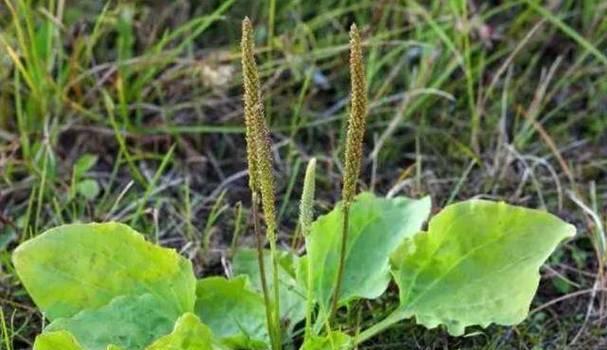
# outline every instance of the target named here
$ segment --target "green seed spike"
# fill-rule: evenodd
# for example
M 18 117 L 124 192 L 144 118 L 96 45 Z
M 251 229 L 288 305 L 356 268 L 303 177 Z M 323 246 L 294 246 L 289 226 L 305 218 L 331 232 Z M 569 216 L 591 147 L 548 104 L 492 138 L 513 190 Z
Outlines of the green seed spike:
M 281 345 L 279 281 L 278 276 L 278 254 L 276 244 L 276 235 L 277 229 L 274 178 L 272 168 L 272 159 L 270 134 L 264 118 L 260 79 L 254 56 L 253 29 L 250 19 L 244 18 L 242 26 L 242 41 L 241 45 L 244 87 L 244 103 L 246 136 L 249 177 L 249 185 L 253 195 L 253 206 L 257 205 L 257 199 L 260 194 L 266 226 L 266 237 L 270 244 L 272 268 L 272 283 L 273 295 L 271 305 L 267 305 L 268 316 L 272 321 L 268 320 L 268 324 L 273 350 L 281 350 Z M 260 246 L 258 253 L 263 260 L 263 252 Z
M 356 185 L 361 167 L 363 139 L 365 130 L 367 109 L 367 98 L 365 76 L 362 54 L 361 41 L 360 34 L 356 25 L 352 24 L 350 32 L 350 61 L 351 83 L 351 107 L 346 141 L 344 182 L 342 191 L 343 205 L 343 213 L 342 232 L 340 252 L 340 257 L 333 295 L 333 300 L 330 321 L 334 319 L 337 312 L 344 271 L 346 250 L 348 238 L 349 222 L 349 208 L 356 192 Z
M 300 226 L 304 236 L 308 236 L 313 219 L 313 210 L 315 191 L 315 181 L 316 163 L 316 159 L 312 158 L 308 163 L 305 175 L 302 195 L 300 205 Z
M 367 95 L 360 34 L 356 25 L 352 24 L 350 32 L 350 44 L 351 48 L 350 55 L 351 89 L 351 108 L 346 142 L 345 161 L 345 173 L 342 194 L 343 199 L 346 205 L 352 201 L 356 191 L 356 185 L 361 167 L 363 139 L 366 125 L 367 103 Z
M 275 196 L 275 185 L 272 166 L 272 158 L 270 137 L 268 128 L 263 117 L 260 115 L 256 117 L 256 123 L 255 128 L 258 132 L 255 136 L 255 142 L 257 146 L 257 164 L 258 178 L 261 195 L 262 206 L 267 229 L 267 237 L 271 244 L 276 241 L 276 232 L 277 228 L 276 219 Z
M 242 45 L 241 43 L 244 87 L 245 92 L 244 101 L 246 138 L 249 173 L 249 185 L 253 192 L 260 192 L 263 210 L 267 227 L 268 238 L 271 242 L 276 240 L 275 234 L 277 230 L 274 187 L 274 178 L 272 170 L 272 158 L 269 131 L 265 122 L 263 106 L 261 95 L 260 80 L 254 56 L 253 31 L 251 20 L 244 18 L 242 28 Z
M 255 116 L 255 128 L 256 132 L 254 139 L 256 145 L 257 165 L 259 188 L 261 195 L 261 201 L 266 227 L 266 236 L 269 242 L 272 266 L 273 302 L 272 306 L 274 319 L 274 339 L 275 343 L 273 347 L 276 350 L 281 350 L 280 339 L 280 301 L 278 271 L 278 252 L 276 244 L 277 239 L 276 234 L 277 230 L 275 200 L 275 192 L 274 179 L 272 167 L 272 158 L 270 137 L 269 130 L 265 122 L 260 101 L 260 105 Z
M 244 86 L 244 109 L 246 136 L 247 157 L 249 173 L 249 187 L 252 192 L 259 192 L 259 182 L 257 176 L 257 148 L 255 140 L 256 131 L 255 128 L 255 119 L 257 114 L 264 113 L 258 109 L 261 107 L 260 82 L 254 56 L 253 29 L 250 19 L 247 16 L 242 23 L 241 56 Z

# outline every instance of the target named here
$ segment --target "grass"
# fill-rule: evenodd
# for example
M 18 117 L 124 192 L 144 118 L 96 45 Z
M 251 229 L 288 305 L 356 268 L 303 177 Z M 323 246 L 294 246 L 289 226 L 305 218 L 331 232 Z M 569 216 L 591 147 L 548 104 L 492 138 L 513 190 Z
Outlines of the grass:
M 19 242 L 64 222 L 114 220 L 133 224 L 137 230 L 193 259 L 198 275 L 224 273 L 226 261 L 237 247 L 253 246 L 243 133 L 238 45 L 242 17 L 251 16 L 257 29 L 258 58 L 274 141 L 280 217 L 279 242 L 285 248 L 296 242 L 297 223 L 284 219 L 297 215 L 305 162 L 317 157 L 316 212 L 321 213 L 340 196 L 344 131 L 348 102 L 347 38 L 349 25 L 356 21 L 363 34 L 370 102 L 361 187 L 416 197 L 430 193 L 436 209 L 454 200 L 478 196 L 503 199 L 516 204 L 545 208 L 576 224 L 580 234 L 562 247 L 543 270 L 540 289 L 527 322 L 512 328 L 472 329 L 469 337 L 451 338 L 441 329 L 426 330 L 407 320 L 364 345 L 362 349 L 599 349 L 607 347 L 604 268 L 607 207 L 607 6 L 599 1 L 435 1 L 255 0 L 123 4 L 87 2 L 4 0 L 0 3 L 0 244 L 0 349 L 28 349 L 44 322 L 15 277 L 9 254 Z M 363 303 L 341 315 L 353 330 L 388 313 L 397 298 L 394 293 L 375 303 Z M 75 189 L 74 166 L 85 153 L 98 156 L 82 177 L 96 182 L 100 190 L 93 198 Z

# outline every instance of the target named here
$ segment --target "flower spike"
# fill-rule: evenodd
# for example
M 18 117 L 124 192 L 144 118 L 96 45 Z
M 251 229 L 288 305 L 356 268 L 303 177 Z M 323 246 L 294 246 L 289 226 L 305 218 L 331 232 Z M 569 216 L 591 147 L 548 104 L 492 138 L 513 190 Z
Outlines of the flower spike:
M 342 195 L 344 201 L 347 205 L 352 201 L 356 191 L 356 184 L 360 171 L 362 155 L 363 140 L 366 126 L 367 104 L 367 95 L 360 34 L 356 25 L 352 24 L 350 32 L 350 43 L 351 47 L 350 56 L 351 88 L 351 108 L 346 141 L 345 160 L 345 171 Z

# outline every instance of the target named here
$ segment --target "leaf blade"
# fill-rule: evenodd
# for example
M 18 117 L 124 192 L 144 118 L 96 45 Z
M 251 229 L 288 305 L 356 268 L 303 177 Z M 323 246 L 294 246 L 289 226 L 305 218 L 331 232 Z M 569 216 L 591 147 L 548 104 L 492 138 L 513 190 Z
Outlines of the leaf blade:
M 242 276 L 230 280 L 220 277 L 209 277 L 198 281 L 197 290 L 197 298 L 195 308 L 195 313 L 211 330 L 217 339 L 221 340 L 225 344 L 231 347 L 242 348 L 263 348 L 270 344 L 266 321 L 265 307 L 262 296 L 248 289 L 246 277 Z
M 65 331 L 56 331 L 52 332 L 44 333 L 36 337 L 33 348 L 33 350 L 54 350 L 58 349 L 67 350 L 83 350 L 83 349 L 73 336 L 69 332 Z
M 13 262 L 19 277 L 37 305 L 51 321 L 60 318 L 70 317 L 85 309 L 93 309 L 106 305 L 116 297 L 124 295 L 141 295 L 147 293 L 155 294 L 160 300 L 169 305 L 179 314 L 193 310 L 195 298 L 195 279 L 190 262 L 179 255 L 173 250 L 156 246 L 144 240 L 143 236 L 126 225 L 115 223 L 93 224 L 64 225 L 50 230 L 20 245 L 13 253 Z
M 168 334 L 171 330 L 175 321 L 180 315 L 170 308 L 166 308 L 162 301 L 152 294 L 146 294 L 139 296 L 122 296 L 114 298 L 110 303 L 97 309 L 88 309 L 68 318 L 60 318 L 55 320 L 46 328 L 44 332 L 69 331 L 86 350 L 103 350 L 111 344 L 127 349 L 142 349 L 160 335 Z
M 151 345 L 145 348 L 147 350 L 214 350 L 220 348 L 214 344 L 213 335 L 210 329 L 205 325 L 192 313 L 186 313 L 177 320 L 174 327 L 173 332 L 157 340 Z
M 370 193 L 362 193 L 356 197 L 350 208 L 350 221 L 343 282 L 340 292 L 340 304 L 355 298 L 373 299 L 379 297 L 386 289 L 390 280 L 389 256 L 404 239 L 412 235 L 420 229 L 430 212 L 431 204 L 429 197 L 417 200 L 402 197 L 391 199 L 377 197 Z M 329 310 L 331 297 L 336 279 L 339 257 L 339 249 L 341 237 L 342 215 L 341 206 L 338 205 L 333 211 L 315 221 L 312 226 L 310 235 L 306 238 L 307 258 L 303 260 L 313 264 L 311 271 L 315 298 L 323 310 Z M 307 267 L 300 267 L 299 271 L 305 271 Z
M 444 324 L 452 335 L 463 335 L 466 326 L 479 325 L 485 327 L 491 323 L 510 325 L 519 323 L 525 318 L 539 282 L 538 270 L 560 241 L 575 234 L 575 228 L 552 215 L 541 211 L 481 200 L 472 200 L 448 206 L 430 221 L 428 232 L 420 232 L 400 246 L 392 258 L 393 274 L 400 289 L 401 311 L 416 317 L 417 321 L 429 328 Z
M 307 339 L 306 340 L 300 349 L 301 350 L 349 350 L 354 348 L 354 343 L 352 338 L 345 334 L 337 331 L 334 331 L 329 334 L 324 336 L 314 336 Z
M 299 283 L 297 279 L 295 269 L 298 263 L 299 258 L 287 252 L 280 252 L 278 261 L 279 274 L 280 310 L 280 317 L 283 322 L 288 321 L 291 328 L 305 317 L 305 309 L 306 305 L 305 292 L 304 288 Z M 243 275 L 248 277 L 252 287 L 258 293 L 262 294 L 261 277 L 258 261 L 258 254 L 256 250 L 252 249 L 240 249 L 233 259 L 232 269 L 235 276 Z M 270 291 L 273 287 L 272 272 L 273 267 L 271 263 L 270 251 L 265 250 L 264 255 L 266 278 Z

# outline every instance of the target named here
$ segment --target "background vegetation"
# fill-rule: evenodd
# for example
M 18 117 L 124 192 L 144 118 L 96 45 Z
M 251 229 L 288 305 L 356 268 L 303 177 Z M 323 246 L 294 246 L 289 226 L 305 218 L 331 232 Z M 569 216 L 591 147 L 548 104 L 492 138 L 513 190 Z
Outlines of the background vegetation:
M 508 1 L 444 0 L 313 0 L 138 1 L 134 2 L 2 0 L 0 8 L 0 349 L 27 349 L 44 323 L 17 279 L 10 261 L 11 250 L 20 242 L 61 223 L 113 220 L 128 223 L 162 245 L 174 247 L 194 261 L 198 275 L 230 273 L 229 258 L 237 247 L 253 245 L 250 227 L 238 44 L 242 17 L 251 16 L 256 26 L 258 57 L 273 137 L 279 195 L 280 245 L 297 250 L 303 246 L 295 223 L 305 161 L 317 156 L 317 213 L 324 213 L 339 196 L 343 163 L 341 158 L 349 87 L 347 38 L 349 25 L 355 21 L 363 33 L 370 104 L 361 188 L 418 197 L 430 193 L 437 209 L 454 200 L 480 196 L 548 210 L 577 225 L 578 235 L 559 249 L 542 271 L 542 282 L 528 321 L 514 328 L 472 329 L 469 337 L 451 338 L 442 329 L 426 330 L 409 320 L 362 346 L 367 349 L 607 349 L 604 223 L 607 211 L 607 2 L 599 0 L 518 0 Z M 353 329 L 379 317 L 395 306 L 396 292 L 378 303 L 358 305 L 342 316 Z

